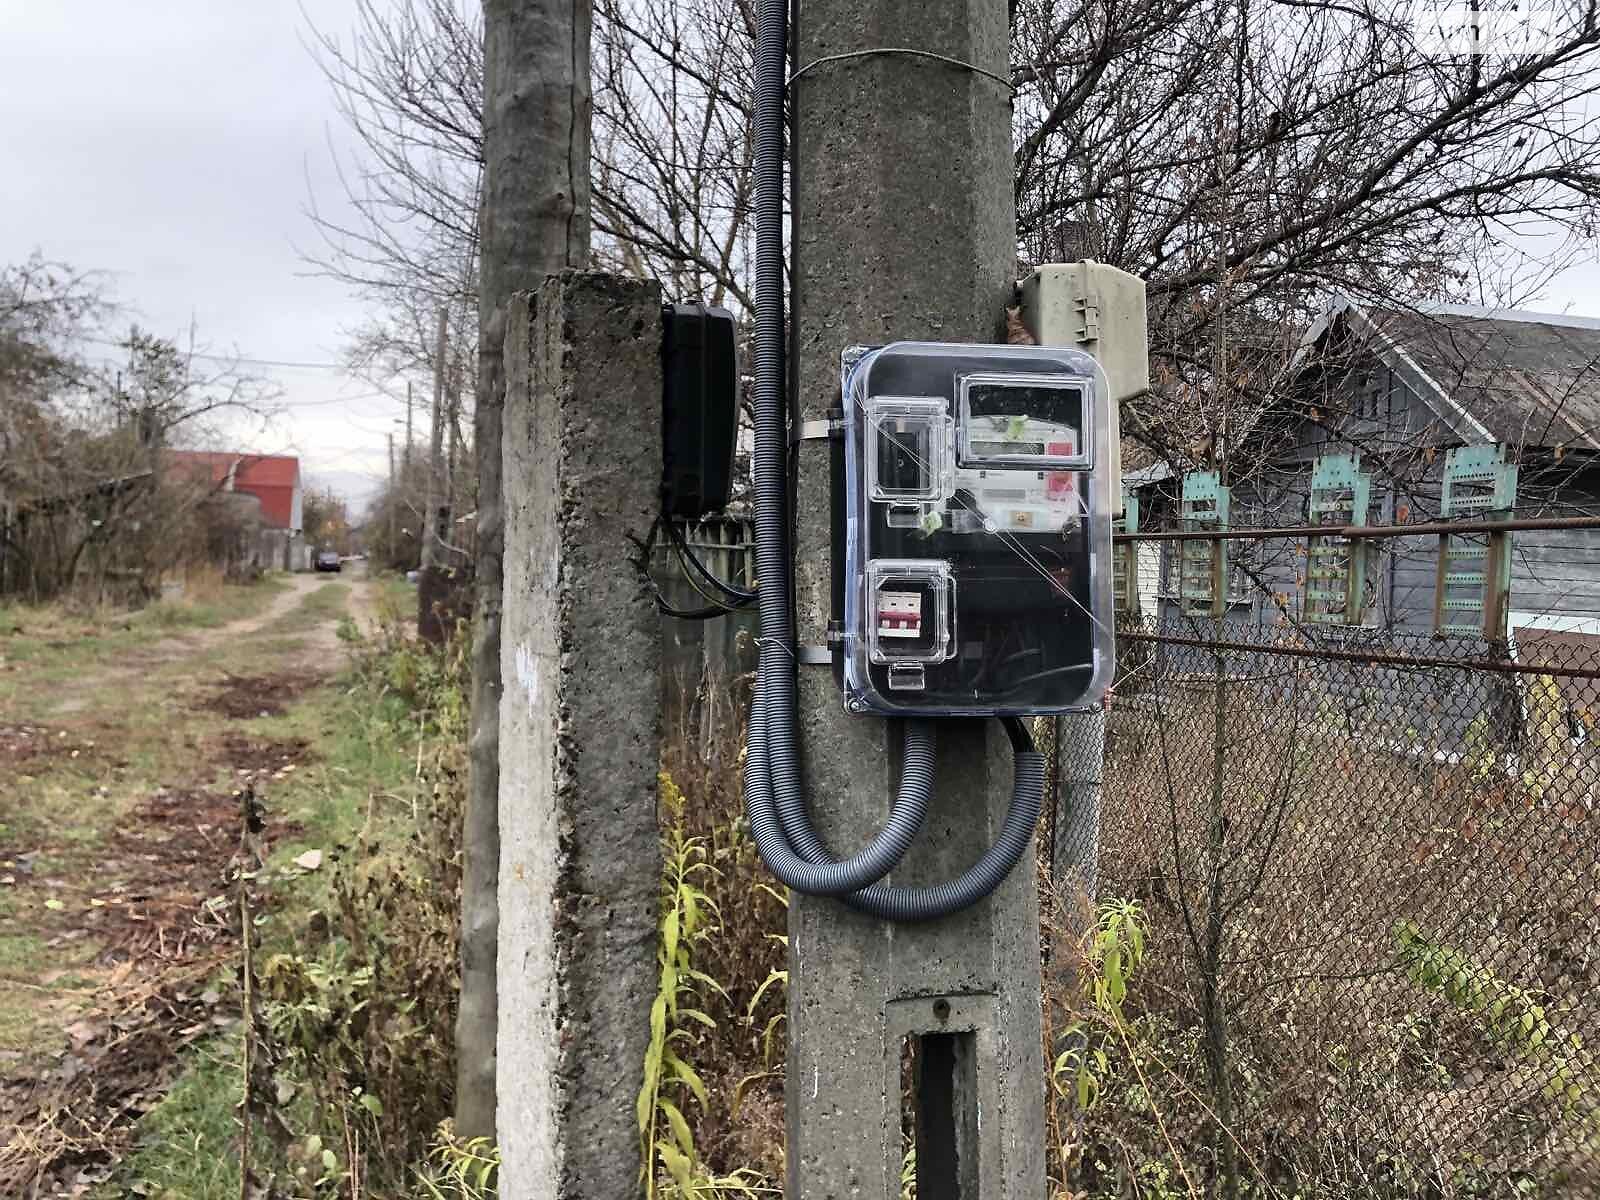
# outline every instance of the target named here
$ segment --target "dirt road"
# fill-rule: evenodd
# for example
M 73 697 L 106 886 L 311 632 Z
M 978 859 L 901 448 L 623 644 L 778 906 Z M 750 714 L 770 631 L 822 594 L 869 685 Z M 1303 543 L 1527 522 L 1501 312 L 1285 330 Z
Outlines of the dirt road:
M 206 615 L 219 623 L 160 636 L 137 619 L 92 624 L 45 612 L 25 612 L 0 637 L 0 1124 L 9 1130 L 0 1152 L 0 1195 L 21 1195 L 40 1182 L 65 1184 L 84 1161 L 112 1161 L 130 1141 L 133 1120 L 170 1080 L 184 1046 L 235 1021 L 207 982 L 231 970 L 239 939 L 229 881 L 252 805 L 263 808 L 265 847 L 300 834 L 331 790 L 316 775 L 319 738 L 337 733 L 336 690 L 325 686 L 348 660 L 338 629 L 346 616 L 370 628 L 382 583 L 351 573 L 287 577 L 248 592 L 230 591 Z
M 263 612 L 220 628 L 200 631 L 196 638 L 171 638 L 171 643 L 192 650 L 197 643 L 202 648 L 222 640 L 249 636 L 260 632 L 298 608 L 308 596 L 331 585 L 343 584 L 352 590 L 346 606 L 350 614 L 360 619 L 371 616 L 372 590 L 364 565 L 353 564 L 341 574 L 296 574 L 287 577 L 285 587 L 277 593 Z M 315 625 L 307 632 L 317 635 L 327 634 L 328 640 L 333 641 L 333 623 L 323 622 Z
M 53 717 L 79 713 L 93 706 L 97 697 L 118 691 L 134 680 L 168 673 L 175 664 L 200 662 L 220 648 L 245 645 L 270 633 L 291 633 L 300 644 L 290 648 L 279 645 L 273 664 L 278 669 L 315 669 L 319 661 L 326 665 L 341 646 L 337 636 L 338 616 L 349 615 L 366 631 L 374 621 L 375 585 L 367 578 L 364 563 L 340 575 L 300 574 L 284 577 L 265 607 L 253 615 L 209 628 L 196 628 L 152 642 L 120 650 L 81 670 L 63 674 L 52 691 L 52 701 L 45 715 Z M 295 623 L 294 616 L 314 596 L 338 585 L 348 589 L 343 612 L 335 612 L 331 619 L 317 619 L 316 604 L 309 620 Z

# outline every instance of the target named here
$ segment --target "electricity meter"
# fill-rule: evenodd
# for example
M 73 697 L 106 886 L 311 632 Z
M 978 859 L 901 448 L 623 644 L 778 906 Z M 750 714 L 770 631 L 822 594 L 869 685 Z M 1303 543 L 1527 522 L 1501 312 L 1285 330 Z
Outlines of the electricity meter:
M 846 468 L 844 688 L 850 710 L 913 715 L 1013 715 L 1067 711 L 1097 703 L 1110 679 L 1113 661 L 1110 511 L 1118 481 L 1111 479 L 1106 390 L 1092 358 L 1081 351 L 1041 347 L 900 343 L 845 353 L 843 380 Z

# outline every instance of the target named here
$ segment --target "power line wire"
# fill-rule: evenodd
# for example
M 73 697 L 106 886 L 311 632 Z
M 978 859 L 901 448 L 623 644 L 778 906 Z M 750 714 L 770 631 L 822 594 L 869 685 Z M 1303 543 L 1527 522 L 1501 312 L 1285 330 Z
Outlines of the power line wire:
M 353 374 L 355 369 L 349 363 L 342 363 L 299 360 L 266 359 L 195 352 L 183 352 L 185 357 L 230 364 L 302 369 L 334 370 Z M 126 350 L 129 344 L 126 340 L 86 337 L 83 341 Z

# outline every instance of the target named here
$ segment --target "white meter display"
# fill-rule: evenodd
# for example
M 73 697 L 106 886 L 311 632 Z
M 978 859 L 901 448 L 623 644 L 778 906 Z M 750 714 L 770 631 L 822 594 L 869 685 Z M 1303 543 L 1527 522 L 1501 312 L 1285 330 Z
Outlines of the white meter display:
M 981 715 L 1061 712 L 1096 704 L 1110 679 L 1113 653 L 1108 470 L 1106 399 L 1093 359 L 1078 351 L 1040 347 L 899 343 L 845 353 L 843 385 L 846 438 L 846 567 L 844 684 L 851 710 L 910 714 Z

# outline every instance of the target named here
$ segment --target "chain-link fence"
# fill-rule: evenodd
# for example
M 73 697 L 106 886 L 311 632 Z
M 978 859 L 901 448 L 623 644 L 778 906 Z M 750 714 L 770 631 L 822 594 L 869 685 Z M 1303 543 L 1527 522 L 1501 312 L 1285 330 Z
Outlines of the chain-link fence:
M 1143 1172 L 1175 1169 L 1202 1190 L 1285 1196 L 1600 1196 L 1600 849 L 1593 812 L 1600 787 L 1600 636 L 1530 632 L 1505 642 L 1346 628 L 1131 616 L 1119 626 L 1119 676 L 1104 724 L 1104 792 L 1097 805 L 1099 896 L 1138 901 L 1150 942 L 1128 1003 L 1129 1036 L 1115 1046 L 1086 1122 L 1085 1192 L 1142 1195 Z M 1071 866 L 1083 838 L 1083 809 L 1099 722 L 1064 717 L 1055 747 L 1062 798 L 1048 844 Z

